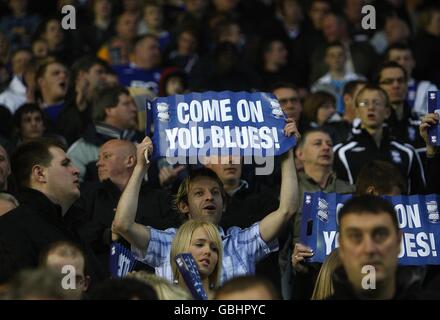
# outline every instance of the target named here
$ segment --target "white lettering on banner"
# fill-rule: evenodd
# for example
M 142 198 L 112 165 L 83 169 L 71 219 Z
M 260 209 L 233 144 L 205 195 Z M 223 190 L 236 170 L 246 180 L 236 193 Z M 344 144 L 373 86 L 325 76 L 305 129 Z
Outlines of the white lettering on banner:
M 423 257 L 427 257 L 431 255 L 435 258 L 437 256 L 435 242 L 434 233 L 429 233 L 422 232 L 418 233 L 403 233 L 402 238 L 400 245 L 400 250 L 398 258 L 405 256 L 413 258 Z M 339 247 L 339 232 L 333 231 L 323 231 L 322 233 L 324 241 L 326 255 L 329 255 L 335 248 Z
M 251 136 L 250 142 L 251 140 L 251 147 L 254 149 L 260 149 L 260 145 L 258 142 L 258 129 L 254 127 L 248 127 L 250 138 Z
M 171 129 L 166 129 L 165 132 L 167 137 L 167 141 L 169 141 L 170 145 L 170 149 L 176 149 L 176 145 L 175 143 L 176 141 L 179 128 L 173 128 Z
M 191 127 L 191 136 L 192 146 L 199 149 L 203 147 L 204 145 L 204 135 L 203 128 L 201 127 Z
M 191 145 L 191 139 L 189 130 L 186 128 L 181 128 L 183 129 L 179 130 L 178 141 L 179 147 L 183 149 L 189 149 Z
M 219 102 L 218 100 L 213 100 L 212 99 L 211 104 L 209 100 L 203 100 L 202 103 L 204 114 L 204 119 L 220 119 L 220 115 Z
M 244 99 L 242 99 L 237 102 L 237 114 L 240 121 L 245 122 L 264 122 L 264 118 L 262 108 L 261 101 L 256 101 L 255 103 L 251 101 L 248 101 Z
M 130 262 L 129 258 L 123 255 L 120 255 L 118 261 L 118 270 L 117 272 L 118 276 L 124 276 L 129 272 Z
M 260 137 L 262 141 L 261 142 L 261 147 L 264 149 L 269 149 L 273 147 L 273 140 L 270 135 L 273 132 L 267 127 L 263 127 L 260 131 Z M 276 133 L 276 130 L 273 131 Z
M 231 110 L 230 105 L 230 99 L 223 99 L 221 100 L 220 101 L 221 119 L 221 121 L 225 122 L 226 121 L 230 121 L 232 120 L 232 116 L 229 114 Z M 206 119 L 205 122 L 207 122 Z
M 334 248 L 333 247 L 333 243 L 335 240 L 336 235 L 337 233 L 336 231 L 332 231 L 328 232 L 324 231 L 323 234 L 325 244 L 326 248 L 326 255 L 329 255 Z
M 237 147 L 237 143 L 235 143 L 232 139 L 232 135 L 230 129 L 230 127 L 225 127 L 224 130 L 225 141 L 226 147 L 231 148 L 235 148 Z
M 432 255 L 433 257 L 437 257 L 434 234 L 430 233 L 421 232 L 416 234 L 410 233 L 403 233 L 402 240 L 400 246 L 400 250 L 398 258 L 402 258 L 404 256 L 415 258 L 422 257 L 426 257 Z
M 192 148 L 199 149 L 204 147 L 209 137 L 211 142 L 211 148 L 229 148 L 233 149 L 238 147 L 244 149 L 251 147 L 255 150 L 264 149 L 268 150 L 280 147 L 277 130 L 276 128 L 270 128 L 265 126 L 260 128 L 250 126 L 244 127 L 232 127 L 226 126 L 222 128 L 218 126 L 212 126 L 209 128 L 197 127 L 196 126 L 189 128 L 179 128 L 165 129 L 165 133 L 168 141 L 171 154 L 173 150 L 178 149 L 187 150 Z
M 201 102 L 197 100 L 192 100 L 189 105 L 185 102 L 179 102 L 176 108 L 178 121 L 182 124 L 188 124 L 189 121 L 196 122 L 209 122 L 213 121 L 222 122 L 231 121 L 232 117 L 230 114 L 231 110 L 230 103 L 230 99 L 223 99 L 221 100 L 204 100 Z
M 177 117 L 179 122 L 183 124 L 187 124 L 189 121 L 189 115 L 187 114 L 184 115 L 184 112 L 189 110 L 189 108 L 188 104 L 184 102 L 179 102 L 176 108 L 177 110 Z
M 224 146 L 224 141 L 222 132 L 222 128 L 217 126 L 212 126 L 211 129 L 212 147 L 215 148 L 223 148 Z
M 419 209 L 418 204 L 404 206 L 403 204 L 399 204 L 395 206 L 395 208 L 396 212 L 399 223 L 399 227 L 402 228 L 408 227 L 411 228 L 421 228 L 421 222 Z
M 339 214 L 340 208 L 341 210 L 344 205 L 343 203 L 338 203 L 336 207 L 336 224 L 339 225 Z
M 192 100 L 189 107 L 191 121 L 197 122 L 201 122 L 203 118 L 203 114 L 202 107 L 201 103 L 197 100 Z
M 195 122 L 205 122 L 205 123 L 214 121 L 219 122 L 233 121 L 233 117 L 231 114 L 231 104 L 230 99 L 222 99 L 220 100 L 205 100 L 201 101 L 197 100 L 192 100 L 189 104 L 186 102 L 179 102 L 176 107 L 177 115 L 177 120 L 182 124 L 188 124 L 190 121 Z M 261 101 L 249 101 L 242 99 L 237 102 L 236 104 L 238 120 L 244 123 L 264 123 L 264 115 Z
M 416 244 L 413 242 L 415 238 L 415 235 L 413 234 L 406 234 L 404 238 L 406 250 L 406 256 L 411 257 L 417 257 L 417 253 L 414 251 L 412 250 L 416 248 Z

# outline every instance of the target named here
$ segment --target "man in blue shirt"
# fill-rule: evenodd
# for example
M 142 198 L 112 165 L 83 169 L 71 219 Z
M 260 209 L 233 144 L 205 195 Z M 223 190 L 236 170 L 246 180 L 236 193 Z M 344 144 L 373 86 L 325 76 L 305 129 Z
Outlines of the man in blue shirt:
M 40 105 L 46 114 L 53 123 L 56 123 L 59 114 L 64 107 L 64 100 L 66 96 L 68 87 L 68 70 L 64 64 L 55 58 L 48 58 L 43 64 L 39 66 L 36 72 L 36 80 L 38 91 L 40 94 Z
M 113 66 L 113 69 L 117 75 L 121 84 L 127 87 L 139 88 L 139 87 L 148 89 L 158 95 L 158 87 L 161 71 L 159 67 L 160 63 L 160 54 L 159 43 L 155 35 L 146 35 L 140 37 L 135 40 L 133 53 L 134 57 L 132 63 L 125 65 L 117 65 Z
M 279 207 L 260 221 L 245 229 L 233 227 L 226 232 L 219 228 L 223 239 L 224 253 L 222 264 L 222 282 L 239 275 L 254 273 L 256 263 L 271 252 L 277 250 L 278 245 L 276 239 L 282 229 L 287 223 L 294 213 L 298 204 L 298 187 L 293 152 L 290 150 L 283 155 L 281 164 L 282 176 Z M 171 244 L 176 232 L 174 228 L 161 231 L 150 227 L 135 223 L 135 218 L 139 192 L 141 184 L 149 166 L 146 162 L 144 154 L 151 154 L 153 147 L 151 141 L 148 137 L 138 146 L 137 157 L 137 164 L 129 181 L 120 199 L 113 223 L 112 230 L 130 242 L 133 252 L 138 259 L 154 267 L 157 275 L 164 277 L 171 281 L 174 280 L 170 265 L 170 256 Z M 222 182 L 212 170 L 203 168 L 191 172 L 181 185 L 178 191 L 175 204 L 179 211 L 188 219 L 207 221 L 218 225 L 225 209 L 225 192 Z M 297 133 L 295 123 L 288 123 L 284 130 L 287 137 Z

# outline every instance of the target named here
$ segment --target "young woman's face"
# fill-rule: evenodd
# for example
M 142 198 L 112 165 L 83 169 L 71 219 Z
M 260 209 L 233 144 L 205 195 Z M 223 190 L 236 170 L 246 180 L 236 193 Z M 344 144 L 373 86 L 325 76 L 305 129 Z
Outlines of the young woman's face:
M 214 242 L 211 241 L 207 233 L 203 227 L 198 227 L 193 233 L 188 251 L 191 253 L 197 263 L 198 269 L 202 278 L 209 277 L 215 269 L 217 265 L 218 261 L 218 255 L 219 249 Z
M 336 108 L 334 103 L 330 102 L 326 102 L 318 109 L 317 116 L 317 121 L 318 125 L 322 125 L 323 124 L 336 112 Z

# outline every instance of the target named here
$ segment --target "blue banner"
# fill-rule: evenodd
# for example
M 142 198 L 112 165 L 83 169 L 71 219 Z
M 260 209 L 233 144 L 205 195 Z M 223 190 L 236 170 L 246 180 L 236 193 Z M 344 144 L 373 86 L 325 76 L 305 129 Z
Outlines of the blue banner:
M 438 206 L 440 200 L 440 196 L 432 194 L 427 196 L 421 195 L 383 197 L 392 203 L 396 211 L 400 228 L 403 233 L 399 258 L 399 265 L 440 265 L 440 252 L 436 252 L 440 247 L 440 222 Z M 305 192 L 300 235 L 300 241 L 314 250 L 314 255 L 307 261 L 312 262 L 323 262 L 328 254 L 339 245 L 338 241 L 339 231 L 337 214 L 344 204 L 353 195 L 320 192 L 312 193 Z
M 284 113 L 274 95 L 267 93 L 231 92 L 232 91 L 211 92 L 183 94 L 167 97 L 159 97 L 150 103 L 154 119 L 154 134 L 153 141 L 155 148 L 154 157 L 163 157 L 181 159 L 195 156 L 199 160 L 206 156 L 216 155 L 253 156 L 262 157 L 280 155 L 292 148 L 296 142 L 294 137 L 287 137 L 282 133 L 286 123 Z
M 183 278 L 188 289 L 191 293 L 194 299 L 199 300 L 208 300 L 208 297 L 204 289 L 200 274 L 198 270 L 197 265 L 191 253 L 182 253 L 176 255 L 175 259 L 177 267 Z
M 440 117 L 440 91 L 429 91 L 428 93 L 429 97 L 428 102 L 428 113 L 437 113 Z M 433 126 L 428 129 L 428 134 L 430 143 L 434 145 L 440 146 L 440 124 L 436 124 L 438 125 Z
M 130 249 L 125 247 L 121 244 L 117 242 L 113 242 L 110 247 L 110 258 L 109 265 L 111 277 L 116 278 L 120 278 L 125 277 L 128 273 L 132 271 L 136 260 L 135 259 Z

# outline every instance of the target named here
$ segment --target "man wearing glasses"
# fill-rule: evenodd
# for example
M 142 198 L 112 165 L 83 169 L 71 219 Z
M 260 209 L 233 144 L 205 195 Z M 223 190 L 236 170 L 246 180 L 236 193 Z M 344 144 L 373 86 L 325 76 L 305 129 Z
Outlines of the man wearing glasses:
M 275 96 L 278 100 L 282 109 L 286 116 L 286 118 L 290 118 L 294 119 L 298 129 L 300 133 L 304 132 L 306 128 L 305 123 L 301 118 L 302 108 L 302 103 L 299 90 L 296 86 L 290 83 L 286 82 L 280 82 L 272 85 L 271 91 Z
M 358 175 L 364 164 L 374 160 L 381 160 L 390 162 L 400 169 L 403 176 L 407 178 L 409 189 L 409 194 L 416 194 L 425 192 L 425 178 L 422 164 L 418 155 L 415 150 L 411 145 L 402 143 L 391 136 L 387 126 L 383 125 L 391 113 L 386 92 L 380 86 L 369 84 L 360 90 L 355 100 L 356 112 L 361 121 L 361 130 L 353 134 L 353 136 L 348 142 L 334 146 L 335 158 L 334 167 L 338 177 L 347 181 L 352 184 L 355 182 Z
M 418 132 L 418 127 L 420 123 L 419 119 L 411 115 L 411 109 L 407 102 L 408 82 L 408 77 L 404 68 L 396 62 L 391 61 L 383 64 L 379 69 L 376 79 L 377 82 L 380 86 L 387 94 L 392 108 L 391 113 L 387 121 L 391 131 L 394 136 L 402 141 L 411 144 L 420 153 L 425 151 L 423 141 Z

